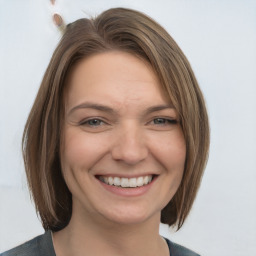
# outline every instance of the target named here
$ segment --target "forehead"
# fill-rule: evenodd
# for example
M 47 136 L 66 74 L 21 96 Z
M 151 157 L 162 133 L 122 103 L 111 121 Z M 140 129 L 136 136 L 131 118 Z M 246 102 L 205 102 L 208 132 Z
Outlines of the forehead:
M 82 60 L 73 67 L 68 77 L 66 84 L 66 97 L 65 101 L 66 105 L 78 104 L 85 100 L 105 101 L 109 100 L 113 103 L 118 103 L 123 105 L 127 103 L 142 101 L 153 101 L 161 103 L 168 103 L 170 101 L 164 92 L 157 76 L 150 65 L 145 61 L 129 53 L 117 51 L 112 52 L 98 53 Z

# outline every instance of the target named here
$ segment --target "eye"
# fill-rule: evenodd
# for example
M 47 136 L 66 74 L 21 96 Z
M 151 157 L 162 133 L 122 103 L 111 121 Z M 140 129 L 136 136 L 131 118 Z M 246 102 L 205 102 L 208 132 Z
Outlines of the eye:
M 168 125 L 177 124 L 177 120 L 176 119 L 162 118 L 161 117 L 153 119 L 153 124 L 158 125 L 165 126 L 163 125 Z
M 88 119 L 81 122 L 80 125 L 88 127 L 98 127 L 103 125 L 106 124 L 103 120 L 96 118 L 91 118 L 93 119 Z
M 85 132 L 94 133 L 98 133 L 102 132 L 107 131 L 112 128 L 112 124 L 106 121 L 105 122 L 105 118 L 93 117 L 88 117 L 88 118 L 81 120 L 78 124 Z

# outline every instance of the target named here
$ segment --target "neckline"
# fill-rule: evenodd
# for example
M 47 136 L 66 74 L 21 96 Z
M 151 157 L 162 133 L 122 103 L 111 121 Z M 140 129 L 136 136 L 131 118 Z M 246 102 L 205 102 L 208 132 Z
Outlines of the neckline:
M 47 252 L 49 256 L 56 256 L 55 250 L 54 247 L 54 243 L 53 232 L 50 230 L 46 230 L 44 236 L 45 240 L 44 238 L 45 243 L 49 246 L 47 246 L 49 250 L 48 252 Z M 162 238 L 167 244 L 169 251 L 170 253 L 171 251 L 171 244 L 170 240 L 162 236 L 161 236 Z
M 164 239 L 168 246 L 169 252 L 171 252 L 171 241 L 168 239 L 164 237 L 161 237 Z

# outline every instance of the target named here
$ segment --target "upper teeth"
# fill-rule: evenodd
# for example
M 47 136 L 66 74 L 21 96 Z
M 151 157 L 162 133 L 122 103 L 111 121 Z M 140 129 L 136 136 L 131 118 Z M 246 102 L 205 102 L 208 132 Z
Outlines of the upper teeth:
M 147 175 L 149 176 L 143 176 L 135 178 L 128 178 L 112 177 L 100 176 L 99 179 L 103 182 L 110 185 L 125 187 L 139 187 L 147 184 L 152 181 L 152 175 Z

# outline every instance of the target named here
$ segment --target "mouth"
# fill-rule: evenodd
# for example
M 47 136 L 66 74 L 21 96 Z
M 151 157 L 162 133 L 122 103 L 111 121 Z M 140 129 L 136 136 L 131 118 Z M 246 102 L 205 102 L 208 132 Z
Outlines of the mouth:
M 123 188 L 134 188 L 141 187 L 145 186 L 149 184 L 155 179 L 157 175 L 147 175 L 143 176 L 129 178 L 113 176 L 96 176 L 97 179 L 106 184 L 111 186 Z

